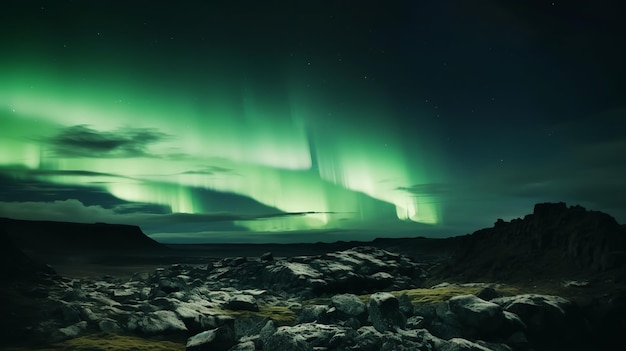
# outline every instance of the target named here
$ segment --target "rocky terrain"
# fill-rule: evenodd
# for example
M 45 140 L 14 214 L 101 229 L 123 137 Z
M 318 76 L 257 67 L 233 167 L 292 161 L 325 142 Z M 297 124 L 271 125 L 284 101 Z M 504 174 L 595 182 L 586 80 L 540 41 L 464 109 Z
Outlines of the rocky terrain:
M 26 262 L 21 274 L 7 275 L 0 291 L 2 304 L 0 334 L 4 349 L 107 350 L 270 350 L 433 350 L 574 350 L 601 349 L 618 342 L 626 329 L 626 297 L 623 255 L 626 251 L 624 227 L 607 214 L 559 204 L 537 204 L 532 215 L 509 222 L 498 221 L 494 226 L 454 240 L 430 239 L 375 240 L 369 243 L 342 244 L 322 253 L 276 257 L 271 251 L 255 256 L 243 255 L 164 265 L 132 274 L 92 277 L 62 276 L 26 257 L 7 235 L 3 235 L 3 256 L 15 258 L 3 260 L 4 272 Z M 419 246 L 440 253 L 423 260 Z

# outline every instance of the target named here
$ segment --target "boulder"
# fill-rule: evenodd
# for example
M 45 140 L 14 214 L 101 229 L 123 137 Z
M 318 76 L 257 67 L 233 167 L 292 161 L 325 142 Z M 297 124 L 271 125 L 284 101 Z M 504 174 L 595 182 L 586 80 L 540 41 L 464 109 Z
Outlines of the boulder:
M 279 329 L 274 333 L 266 338 L 263 342 L 263 350 L 282 351 L 313 351 L 313 347 L 300 335 L 295 335 L 288 330 L 284 329 Z
M 399 309 L 399 301 L 394 295 L 384 292 L 371 294 L 368 304 L 369 320 L 377 331 L 381 332 L 388 331 L 394 331 L 398 328 L 404 328 L 406 324 L 406 319 Z
M 327 320 L 327 314 L 329 310 L 329 306 L 325 305 L 313 305 L 309 306 L 305 306 L 301 311 L 298 317 L 298 323 L 319 322 L 324 324 Z
M 61 341 L 78 337 L 87 329 L 88 324 L 85 320 L 80 322 L 76 323 L 66 327 L 58 329 L 58 331 L 51 336 L 54 341 Z
M 431 332 L 439 337 L 446 339 L 457 338 L 474 339 L 478 339 L 490 341 L 501 341 L 510 338 L 512 334 L 519 332 L 523 332 L 526 328 L 524 323 L 513 313 L 506 311 L 499 305 L 493 302 L 483 300 L 474 295 L 459 295 L 451 298 L 446 302 L 438 306 L 436 310 L 436 317 L 428 327 Z
M 351 328 L 334 325 L 330 325 L 315 323 L 304 323 L 292 326 L 282 326 L 277 328 L 276 332 L 271 335 L 263 344 L 263 349 L 276 350 L 292 350 L 284 348 L 275 348 L 289 346 L 304 350 L 311 350 L 320 347 L 325 347 L 331 349 L 344 349 L 353 344 L 356 336 L 356 331 Z
M 229 349 L 237 344 L 233 330 L 228 328 L 217 328 L 205 331 L 204 331 L 189 338 L 186 344 L 186 351 L 228 351 Z
M 241 294 L 237 294 L 230 297 L 225 304 L 225 308 L 232 310 L 241 310 L 258 312 L 259 308 L 255 298 L 250 295 Z
M 256 346 L 254 342 L 249 340 L 247 341 L 240 342 L 228 350 L 231 351 L 254 351 L 256 350 Z
M 235 319 L 233 325 L 235 333 L 235 337 L 238 339 L 244 337 L 248 337 L 258 335 L 269 319 L 266 317 L 257 316 L 251 315 L 253 316 L 241 316 Z
M 431 351 L 437 350 L 443 341 L 429 333 L 427 329 L 411 330 L 397 330 L 397 332 L 379 332 L 374 327 L 366 326 L 358 329 L 355 339 L 355 345 L 349 350 L 370 351 L 412 351 L 416 350 Z
M 354 294 L 339 294 L 331 297 L 331 307 L 335 307 L 341 313 L 348 317 L 354 317 L 358 319 L 364 319 L 367 309 L 366 305 Z
M 478 330 L 484 333 L 489 333 L 501 329 L 506 321 L 502 307 L 497 304 L 483 300 L 474 295 L 460 295 L 449 299 L 448 304 L 450 311 L 456 315 L 458 321 L 464 325 Z
M 577 306 L 569 300 L 557 296 L 533 294 L 524 294 L 515 296 L 496 298 L 491 301 L 501 306 L 505 311 L 515 314 L 527 327 L 525 333 L 530 344 L 535 346 L 539 350 L 578 348 L 588 340 L 587 321 Z
M 138 332 L 142 334 L 149 335 L 178 334 L 185 334 L 188 330 L 184 323 L 173 311 L 163 310 L 153 312 L 132 314 L 130 315 L 127 327 L 129 330 Z
M 504 344 L 493 344 L 482 342 L 473 342 L 465 339 L 459 338 L 453 338 L 449 340 L 444 342 L 436 351 L 513 351 L 510 347 Z
M 263 262 L 270 262 L 274 260 L 273 254 L 270 252 L 266 252 L 260 256 L 260 260 Z
M 123 329 L 122 328 L 118 322 L 110 318 L 104 318 L 97 322 L 97 323 L 99 330 L 105 333 L 109 333 L 116 334 L 121 333 Z

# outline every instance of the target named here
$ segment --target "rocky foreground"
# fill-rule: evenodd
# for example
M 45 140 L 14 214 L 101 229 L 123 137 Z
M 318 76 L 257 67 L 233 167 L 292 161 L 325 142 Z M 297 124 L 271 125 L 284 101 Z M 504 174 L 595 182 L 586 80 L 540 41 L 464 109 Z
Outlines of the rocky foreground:
M 559 296 L 538 286 L 509 284 L 505 280 L 476 283 L 458 282 L 433 285 L 437 278 L 459 275 L 458 260 L 465 256 L 476 275 L 478 264 L 489 261 L 488 272 L 494 273 L 488 245 L 481 248 L 476 243 L 498 241 L 494 230 L 477 234 L 448 262 L 427 262 L 372 246 L 360 246 L 319 255 L 276 258 L 269 252 L 259 257 L 235 257 L 216 260 L 206 264 L 175 264 L 127 278 L 107 276 L 96 279 L 59 277 L 47 268 L 41 268 L 26 281 L 13 278 L 4 288 L 1 339 L 7 344 L 32 348 L 79 339 L 88 335 L 105 338 L 115 334 L 174 342 L 172 349 L 224 351 L 249 350 L 295 351 L 302 350 L 430 350 L 434 351 L 467 350 L 576 350 L 601 349 L 620 341 L 619 337 L 626 331 L 626 294 L 623 290 L 623 265 L 611 258 L 611 263 L 590 267 L 588 279 L 565 281 L 572 270 L 563 270 L 564 276 L 543 276 L 543 281 L 551 281 L 561 287 Z M 589 252 L 603 262 L 602 251 L 614 258 L 621 248 L 616 246 L 622 239 L 611 231 L 611 245 L 595 237 L 587 245 L 578 239 L 564 240 L 573 250 L 574 263 L 587 260 L 581 252 Z M 494 228 L 519 236 L 520 228 L 527 228 L 544 216 L 542 206 L 535 215 L 509 224 L 498 223 Z M 607 231 L 603 221 L 592 222 L 584 211 L 573 217 L 567 208 L 558 217 L 567 228 L 575 228 L 574 222 L 580 220 L 593 230 L 593 223 Z M 549 256 L 558 251 L 555 243 L 546 239 Z M 554 241 L 562 241 L 562 231 L 549 230 Z M 526 259 L 536 265 L 541 256 L 535 252 Z M 585 304 L 568 296 L 583 296 L 588 293 Z M 473 250 L 485 257 L 475 258 L 467 255 Z M 581 229 L 575 232 L 579 238 L 590 234 Z M 506 269 L 501 254 L 495 262 Z M 594 285 L 609 287 L 604 291 L 594 290 Z M 105 350 L 91 345 L 90 350 Z M 559 260 L 567 262 L 567 254 Z

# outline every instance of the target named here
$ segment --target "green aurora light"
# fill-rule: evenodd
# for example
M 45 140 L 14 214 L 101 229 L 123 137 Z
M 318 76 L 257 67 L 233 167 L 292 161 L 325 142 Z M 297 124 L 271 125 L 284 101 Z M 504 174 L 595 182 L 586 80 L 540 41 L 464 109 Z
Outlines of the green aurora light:
M 91 176 L 38 173 L 33 177 L 46 182 L 93 186 L 104 190 L 122 200 L 168 206 L 175 213 L 205 213 L 220 206 L 208 208 L 194 196 L 194 189 L 200 188 L 241 195 L 284 212 L 308 212 L 303 216 L 236 222 L 255 231 L 285 231 L 315 228 L 336 228 L 389 215 L 389 206 L 395 207 L 395 216 L 401 220 L 435 224 L 441 220 L 436 196 L 406 191 L 416 184 L 428 184 L 442 181 L 436 160 L 436 151 L 414 150 L 408 153 L 397 131 L 386 122 L 394 112 L 378 100 L 334 102 L 326 94 L 307 92 L 300 80 L 292 78 L 269 86 L 282 88 L 264 89 L 250 82 L 213 81 L 201 90 L 206 94 L 199 97 L 183 84 L 174 91 L 109 73 L 69 72 L 23 66 L 3 70 L 0 86 L 0 112 L 2 120 L 0 135 L 0 165 L 6 168 L 20 167 L 32 170 L 85 171 L 103 174 L 97 177 Z M 92 133 L 122 133 L 128 130 L 149 131 L 158 135 L 133 153 L 95 153 L 91 155 L 62 152 L 51 142 L 64 131 L 77 125 Z M 368 123 L 355 123 L 355 116 L 360 116 Z

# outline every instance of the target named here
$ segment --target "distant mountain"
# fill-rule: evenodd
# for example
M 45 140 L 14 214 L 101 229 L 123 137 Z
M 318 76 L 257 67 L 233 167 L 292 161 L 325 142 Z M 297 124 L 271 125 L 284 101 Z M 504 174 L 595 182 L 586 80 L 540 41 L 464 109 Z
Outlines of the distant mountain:
M 456 276 L 462 279 L 514 280 L 561 276 L 565 274 L 571 277 L 580 276 L 589 276 L 598 272 L 604 272 L 618 268 L 626 268 L 626 227 L 617 223 L 613 217 L 605 213 L 587 210 L 579 206 L 567 207 L 565 203 L 540 203 L 535 205 L 533 213 L 509 222 L 498 219 L 494 227 L 483 229 L 462 237 L 452 259 L 442 269 L 440 273 L 451 277 Z
M 166 248 L 147 236 L 136 226 L 99 223 L 91 224 L 48 221 L 35 221 L 0 218 L 0 230 L 3 230 L 8 238 L 13 241 L 16 246 L 28 254 L 43 255 L 49 254 L 54 255 L 67 253 L 76 254 L 106 254 L 129 253 L 135 252 L 140 253 L 146 253 L 157 252 Z

